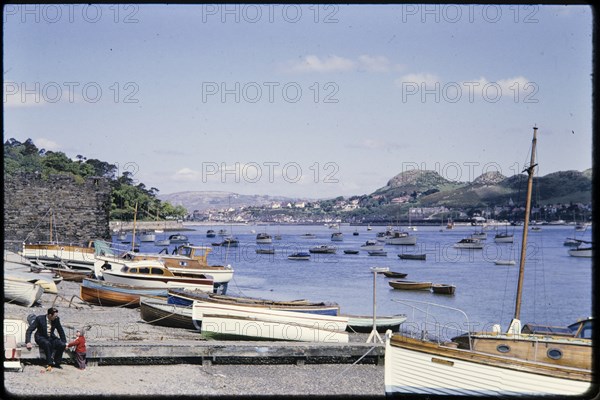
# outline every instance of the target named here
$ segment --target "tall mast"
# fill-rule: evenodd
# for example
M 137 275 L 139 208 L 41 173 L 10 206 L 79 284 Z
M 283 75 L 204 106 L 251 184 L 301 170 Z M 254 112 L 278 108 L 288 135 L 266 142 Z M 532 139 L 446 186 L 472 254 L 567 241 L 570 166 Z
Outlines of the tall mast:
M 132 246 L 131 251 L 134 252 L 135 250 L 135 243 L 136 235 L 135 237 L 136 231 L 136 227 L 137 209 L 138 205 L 137 200 L 135 204 L 134 215 L 133 227 L 132 236 Z
M 537 127 L 534 128 L 531 151 L 531 157 L 529 166 L 522 172 L 527 172 L 528 176 L 527 191 L 524 225 L 523 226 L 523 235 L 522 239 L 520 261 L 518 282 L 515 308 L 514 319 L 520 319 L 520 313 L 523 283 L 524 277 L 524 271 L 526 254 L 527 238 L 531 206 L 532 187 L 534 170 L 536 166 L 535 161 L 535 153 L 537 137 Z

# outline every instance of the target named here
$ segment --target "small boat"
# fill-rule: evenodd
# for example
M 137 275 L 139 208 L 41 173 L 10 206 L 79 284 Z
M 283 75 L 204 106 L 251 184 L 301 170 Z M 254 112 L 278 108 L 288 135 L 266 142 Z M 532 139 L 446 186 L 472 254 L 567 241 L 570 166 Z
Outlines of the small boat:
M 359 234 L 358 230 L 356 230 L 353 232 L 353 236 L 359 236 Z
M 432 282 L 423 282 L 407 281 L 395 280 L 393 281 L 389 281 L 388 283 L 393 289 L 406 290 L 431 290 Z
M 486 240 L 487 238 L 487 233 L 482 231 L 478 232 L 474 232 L 474 233 L 470 235 L 470 238 L 482 240 Z
M 426 260 L 426 254 L 408 254 L 404 253 L 406 254 L 398 254 L 398 256 L 400 259 L 407 260 Z
M 282 340 L 348 343 L 348 335 L 345 331 L 348 321 L 348 317 L 316 314 L 243 305 L 194 301 L 192 315 L 194 321 L 201 323 L 203 336 L 211 338 L 251 340 Z
M 537 232 L 542 230 L 542 228 L 538 226 L 532 226 L 531 229 L 532 232 Z
M 220 242 L 214 242 L 210 244 L 212 245 L 211 246 L 215 247 L 219 247 L 223 244 Z
M 466 238 L 462 239 L 453 245 L 454 248 L 467 249 L 483 249 L 484 245 L 479 239 Z
M 368 333 L 372 331 L 373 325 L 373 316 L 344 315 L 348 318 L 348 324 L 346 330 L 350 332 L 363 333 Z M 388 330 L 392 330 L 393 332 L 397 332 L 401 324 L 407 320 L 407 316 L 403 314 L 390 316 L 377 316 L 375 323 L 377 332 L 384 333 Z
M 39 284 L 18 279 L 14 279 L 6 275 L 4 277 L 4 301 L 10 303 L 14 303 L 29 307 L 33 306 L 37 302 L 39 301 L 45 289 Z
M 156 236 L 154 232 L 146 231 L 144 231 L 140 233 L 139 238 L 140 242 L 153 242 L 156 240 Z
M 304 299 L 298 300 L 273 300 L 249 297 L 237 297 L 204 292 L 196 290 L 184 289 L 169 289 L 168 294 L 168 302 L 172 304 L 191 305 L 195 302 L 206 302 L 218 304 L 224 304 L 241 306 L 245 306 L 292 311 L 315 314 L 329 315 L 334 316 L 339 315 L 340 308 L 338 304 L 325 302 L 312 302 Z
M 179 233 L 177 234 L 170 235 L 168 239 L 169 239 L 170 243 L 174 244 L 175 243 L 188 243 L 189 241 L 188 237 L 186 235 L 180 234 Z
M 583 241 L 578 239 L 572 238 L 566 238 L 563 244 L 563 245 L 571 247 L 576 247 L 580 245 Z
M 494 241 L 497 243 L 513 243 L 514 239 L 514 235 L 512 234 L 504 233 L 506 234 L 496 234 L 494 238 Z
M 311 233 L 307 233 L 300 236 L 300 237 L 304 239 L 315 239 L 316 237 L 317 236 Z
M 23 268 L 13 268 L 15 263 L 4 261 L 4 274 L 5 278 L 38 284 L 42 287 L 45 293 L 55 294 L 59 293 L 53 277 L 46 274 L 32 272 Z M 20 263 L 15 265 L 20 266 Z
M 167 289 L 142 287 L 108 282 L 103 280 L 91 279 L 86 278 L 82 282 L 80 288 L 80 295 L 81 299 L 88 303 L 104 306 L 116 306 L 134 308 L 139 307 L 140 296 L 149 296 L 156 297 L 161 296 L 166 298 L 168 293 Z
M 405 273 L 403 273 L 391 271 L 385 271 L 381 273 L 388 278 L 393 278 L 402 279 L 406 277 L 408 275 Z
M 497 265 L 514 265 L 516 264 L 515 260 L 496 260 L 495 263 Z
M 454 285 L 444 284 L 432 284 L 431 289 L 433 293 L 440 294 L 453 295 L 455 292 L 456 287 Z
M 368 224 L 367 229 L 367 231 L 371 231 L 372 229 L 370 225 L 371 224 Z
M 226 236 L 228 233 L 226 229 L 221 229 L 218 231 L 218 235 L 221 236 Z
M 69 268 L 65 266 L 61 267 L 51 267 L 49 266 L 44 268 L 53 272 L 59 276 L 63 278 L 64 281 L 80 282 L 84 279 L 93 276 L 93 271 L 91 270 L 77 269 Z
M 216 232 L 214 230 L 210 229 L 208 231 L 207 229 L 206 236 L 208 238 L 212 238 L 216 237 Z
M 290 255 L 288 257 L 289 260 L 310 260 L 310 254 L 308 253 L 302 252 L 298 252 Z
M 254 251 L 256 251 L 256 254 L 275 254 L 275 249 L 273 248 L 266 248 L 264 249 L 258 248 Z
M 417 235 L 412 235 L 408 232 L 395 230 L 387 233 L 385 240 L 385 243 L 391 245 L 416 245 L 417 239 Z
M 154 242 L 154 245 L 159 247 L 163 247 L 170 246 L 171 243 L 169 239 L 164 239 L 162 240 L 158 240 Z
M 358 250 L 354 250 L 348 249 L 350 250 L 344 250 L 344 254 L 359 254 L 359 251 Z
M 256 237 L 256 243 L 259 244 L 271 244 L 272 242 L 272 238 L 269 234 L 265 233 L 258 233 Z
M 282 240 L 282 236 L 277 234 L 277 235 L 274 236 L 274 239 L 277 240 Z
M 179 328 L 197 330 L 192 319 L 192 307 L 188 306 L 173 304 L 169 304 L 166 299 L 142 297 L 139 302 L 140 308 L 140 315 L 143 320 L 152 324 L 174 328 Z
M 239 245 L 239 240 L 235 238 L 231 237 L 226 237 L 228 238 L 224 238 L 223 242 L 221 242 L 221 246 L 224 247 L 238 247 Z
M 591 258 L 593 254 L 593 248 L 591 247 L 576 247 L 578 248 L 568 250 L 568 254 L 573 257 L 580 257 Z
M 383 250 L 383 245 L 379 244 L 380 243 L 376 240 L 367 240 L 364 244 L 360 246 L 361 249 L 366 251 L 375 250 Z
M 343 241 L 343 233 L 341 232 L 335 232 L 331 234 L 331 240 L 334 241 Z
M 368 255 L 371 256 L 382 256 L 386 257 L 387 256 L 387 252 L 383 250 L 370 250 L 372 251 L 368 251 Z
M 336 249 L 334 246 L 324 245 L 319 245 L 321 246 L 317 246 L 309 248 L 309 252 L 311 253 L 326 254 L 332 254 L 336 253 Z

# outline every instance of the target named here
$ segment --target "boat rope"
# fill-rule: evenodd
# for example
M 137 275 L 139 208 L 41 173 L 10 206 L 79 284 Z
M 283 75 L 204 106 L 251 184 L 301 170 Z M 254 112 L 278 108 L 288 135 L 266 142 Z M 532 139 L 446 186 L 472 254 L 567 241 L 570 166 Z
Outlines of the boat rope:
M 358 363 L 371 352 L 375 349 L 381 346 L 379 345 L 375 345 L 370 348 L 360 357 L 354 362 L 343 370 L 334 376 L 333 379 L 335 379 L 340 376 L 346 373 L 350 368 Z

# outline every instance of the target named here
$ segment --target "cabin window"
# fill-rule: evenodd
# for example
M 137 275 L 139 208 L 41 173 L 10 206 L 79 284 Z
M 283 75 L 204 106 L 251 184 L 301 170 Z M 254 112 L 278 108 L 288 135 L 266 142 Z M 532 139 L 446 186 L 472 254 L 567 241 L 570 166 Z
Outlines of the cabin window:
M 139 271 L 138 272 L 142 274 L 149 274 L 150 272 L 150 268 L 146 267 L 142 268 L 139 268 Z
M 158 268 L 152 268 L 152 274 L 157 275 L 163 275 L 164 273 L 164 271 L 162 269 Z
M 498 352 L 502 353 L 506 353 L 510 352 L 510 346 L 503 344 L 499 345 L 496 348 Z
M 187 266 L 187 262 L 183 261 L 182 260 L 179 264 L 181 265 L 179 266 Z
M 562 351 L 558 349 L 554 348 L 552 348 L 547 351 L 547 355 L 550 359 L 557 360 L 558 360 L 562 358 Z
M 132 273 L 138 273 L 138 268 L 129 268 L 129 272 Z M 128 271 L 123 271 L 126 272 Z

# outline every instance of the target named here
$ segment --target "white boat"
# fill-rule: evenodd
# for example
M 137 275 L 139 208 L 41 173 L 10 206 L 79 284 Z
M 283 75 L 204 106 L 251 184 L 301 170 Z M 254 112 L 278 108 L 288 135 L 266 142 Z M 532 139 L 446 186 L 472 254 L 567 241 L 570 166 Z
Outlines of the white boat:
M 395 230 L 388 233 L 385 239 L 385 243 L 391 245 L 416 245 L 417 239 L 417 235 L 412 235 L 408 232 Z
M 234 270 L 230 265 L 209 265 L 207 260 L 212 248 L 205 246 L 181 245 L 177 247 L 175 254 L 167 254 L 166 252 L 156 253 L 151 253 L 129 252 L 124 256 L 125 259 L 133 261 L 150 260 L 161 260 L 168 269 L 175 273 L 195 273 L 201 275 L 208 275 L 212 276 L 215 283 L 220 284 L 228 283 L 233 278 Z
M 593 255 L 593 248 L 591 247 L 576 247 L 578 248 L 570 249 L 568 250 L 568 254 L 573 257 L 580 257 L 591 258 Z
M 209 337 L 253 340 L 257 339 L 348 343 L 348 335 L 345 331 L 348 323 L 348 317 L 314 314 L 302 312 L 269 309 L 256 307 L 194 301 L 192 312 L 192 317 L 196 324 L 201 325 L 202 334 Z
M 383 250 L 370 250 L 369 252 L 368 250 L 368 255 L 371 256 L 387 256 L 387 252 Z
M 169 239 L 163 239 L 161 240 L 156 240 L 154 243 L 155 246 L 162 247 L 170 246 L 170 244 L 171 244 Z
M 334 241 L 343 241 L 343 233 L 341 232 L 335 232 L 331 234 L 331 240 Z
M 8 261 L 4 261 L 4 277 L 10 277 L 11 279 L 18 280 L 25 282 L 35 283 L 41 286 L 46 293 L 54 294 L 58 293 L 57 287 L 52 275 L 48 274 L 35 273 L 28 270 L 20 264 Z
M 271 244 L 272 242 L 272 236 L 266 233 L 258 233 L 256 237 L 256 243 L 259 244 Z
M 208 292 L 212 292 L 214 283 L 213 278 L 195 273 L 190 274 L 174 273 L 169 269 L 160 261 L 156 260 L 128 261 L 118 260 L 114 258 L 99 256 L 96 266 L 101 275 L 104 280 L 110 283 L 115 283 L 147 288 L 193 288 Z
M 177 233 L 179 234 L 174 234 L 170 235 L 168 239 L 169 239 L 170 243 L 187 243 L 189 242 L 189 238 L 185 235 L 181 234 Z
M 467 238 L 462 239 L 453 245 L 454 248 L 467 249 L 483 249 L 484 245 L 479 239 Z
M 516 264 L 515 260 L 496 260 L 495 263 L 497 265 L 514 265 Z
M 361 249 L 367 251 L 379 251 L 383 250 L 384 245 L 379 244 L 379 242 L 375 240 L 367 240 L 364 244 L 360 246 Z
M 486 240 L 487 238 L 487 233 L 482 231 L 478 232 L 474 232 L 474 233 L 470 235 L 470 238 L 482 240 Z
M 311 233 L 306 233 L 300 236 L 300 237 L 304 239 L 315 239 L 316 237 L 316 235 Z
M 309 253 L 328 254 L 332 254 L 336 253 L 336 247 L 327 245 L 321 245 L 319 246 L 310 247 L 309 249 Z
M 39 301 L 44 291 L 43 287 L 38 284 L 19 279 L 15 279 L 5 275 L 4 278 L 4 301 L 10 303 L 14 303 L 29 307 L 33 306 L 37 302 Z
M 451 343 L 442 343 L 408 337 L 397 334 L 386 334 L 386 342 L 384 376 L 386 395 L 407 394 L 456 396 L 488 396 L 505 397 L 582 395 L 591 388 L 592 340 L 592 319 L 586 320 L 573 324 L 577 329 L 565 329 L 566 333 L 557 333 L 552 329 L 530 333 L 521 328 L 520 315 L 528 229 L 534 168 L 536 167 L 535 154 L 537 128 L 534 128 L 530 165 L 526 170 L 529 176 L 528 182 L 520 266 L 514 316 L 507 333 L 501 333 L 499 325 L 493 327 L 492 332 L 468 333 L 452 339 Z
M 310 260 L 310 256 L 311 257 L 309 253 L 299 252 L 289 255 L 288 258 L 290 260 L 301 260 L 305 261 L 306 260 Z
M 86 246 L 56 242 L 46 243 L 42 242 L 36 243 L 23 243 L 23 248 L 20 254 L 32 262 L 41 265 L 55 267 L 64 267 L 64 265 L 76 269 L 80 269 L 93 270 L 95 258 L 95 250 L 93 244 L 93 240 Z
M 142 242 L 153 242 L 156 240 L 156 236 L 154 232 L 146 231 L 144 231 L 139 234 L 139 241 Z

